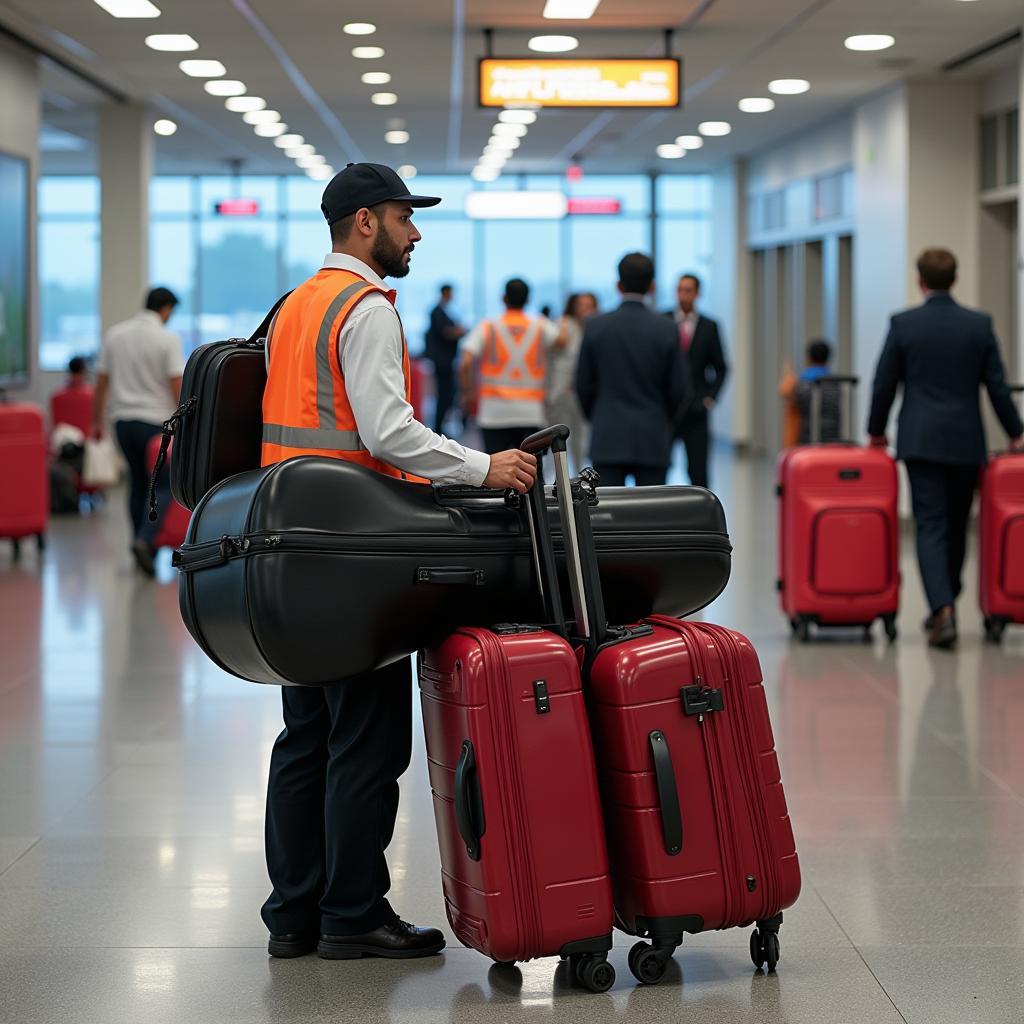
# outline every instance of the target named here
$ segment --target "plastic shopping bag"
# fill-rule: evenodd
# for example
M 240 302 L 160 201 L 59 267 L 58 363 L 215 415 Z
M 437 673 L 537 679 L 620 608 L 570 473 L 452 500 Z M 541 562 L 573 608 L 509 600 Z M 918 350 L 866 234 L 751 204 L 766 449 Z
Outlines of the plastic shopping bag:
M 83 485 L 93 488 L 109 487 L 117 484 L 120 474 L 120 462 L 112 439 L 105 437 L 100 439 L 86 439 L 85 444 L 82 478 Z

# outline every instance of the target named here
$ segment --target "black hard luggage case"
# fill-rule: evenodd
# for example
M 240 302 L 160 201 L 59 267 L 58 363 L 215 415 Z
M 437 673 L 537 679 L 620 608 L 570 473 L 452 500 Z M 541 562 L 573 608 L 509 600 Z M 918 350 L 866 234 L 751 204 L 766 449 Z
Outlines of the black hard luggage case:
M 539 620 L 542 614 L 531 568 L 530 540 L 513 496 L 499 491 L 411 484 L 336 459 L 301 457 L 223 480 L 198 504 L 177 562 L 180 569 L 180 606 L 185 623 L 202 649 L 227 671 L 254 682 L 326 685 L 386 663 L 437 642 L 456 627 Z M 613 621 L 634 621 L 650 613 L 686 614 L 706 605 L 724 589 L 730 573 L 730 548 L 723 509 L 713 494 L 697 487 L 600 488 L 591 514 L 608 613 Z M 549 511 L 563 573 L 564 557 L 557 507 L 549 494 Z

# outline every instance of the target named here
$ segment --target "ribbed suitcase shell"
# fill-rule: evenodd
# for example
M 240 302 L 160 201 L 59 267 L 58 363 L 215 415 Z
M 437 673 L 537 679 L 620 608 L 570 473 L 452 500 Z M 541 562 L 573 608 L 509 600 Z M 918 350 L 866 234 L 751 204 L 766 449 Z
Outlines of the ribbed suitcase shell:
M 822 625 L 866 625 L 883 616 L 895 616 L 899 605 L 899 538 L 897 504 L 898 478 L 894 460 L 883 451 L 847 444 L 806 445 L 783 452 L 778 464 L 779 528 L 779 593 L 782 610 L 791 621 L 803 615 Z
M 498 961 L 521 961 L 559 953 L 569 943 L 611 935 L 612 903 L 600 797 L 577 657 L 567 642 L 548 630 L 502 635 L 485 629 L 465 628 L 420 655 L 419 684 L 448 919 L 459 940 Z M 471 859 L 457 826 L 454 801 L 456 767 L 466 741 L 473 745 L 484 823 L 479 860 Z M 538 714 L 534 685 L 537 680 L 546 681 L 551 711 Z
M 983 471 L 980 490 L 979 536 L 979 600 L 981 609 L 986 619 L 995 617 L 1017 623 L 1024 623 L 1024 454 L 1007 453 L 995 456 Z
M 45 534 L 49 513 L 49 485 L 47 463 L 48 457 L 43 412 L 29 403 L 0 404 L 0 479 L 5 483 L 0 495 L 0 537 L 14 539 Z
M 656 616 L 647 620 L 654 632 L 601 649 L 590 666 L 588 694 L 607 823 L 617 924 L 627 932 L 640 935 L 731 928 L 771 918 L 795 902 L 800 892 L 800 872 L 756 653 L 745 637 L 720 627 Z M 667 850 L 651 744 L 651 733 L 661 733 L 671 758 L 682 823 L 682 848 L 674 855 Z M 723 709 L 698 716 L 684 713 L 681 689 L 695 684 L 722 691 Z

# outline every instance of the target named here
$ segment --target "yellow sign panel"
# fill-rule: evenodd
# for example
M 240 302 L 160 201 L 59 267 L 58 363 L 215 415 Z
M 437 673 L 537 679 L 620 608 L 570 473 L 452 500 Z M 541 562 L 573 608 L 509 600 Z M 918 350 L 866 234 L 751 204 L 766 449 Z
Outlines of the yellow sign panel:
M 671 108 L 680 106 L 680 61 L 673 58 L 651 59 L 584 59 L 483 58 L 480 62 L 479 87 L 479 104 L 484 107 L 501 107 L 511 104 L 529 104 L 544 107 L 580 108 Z

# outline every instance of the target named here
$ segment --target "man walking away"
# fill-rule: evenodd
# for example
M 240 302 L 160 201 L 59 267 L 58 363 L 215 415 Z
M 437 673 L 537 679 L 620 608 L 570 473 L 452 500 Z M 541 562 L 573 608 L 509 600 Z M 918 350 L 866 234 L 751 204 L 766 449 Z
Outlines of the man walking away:
M 482 432 L 486 451 L 492 453 L 514 448 L 527 436 L 543 427 L 545 389 L 546 353 L 559 337 L 559 327 L 546 318 L 529 316 L 524 312 L 529 296 L 529 287 L 523 279 L 513 278 L 506 283 L 503 296 L 506 311 L 501 317 L 481 322 L 463 339 L 460 366 L 460 381 L 464 395 L 470 394 L 474 385 L 474 367 L 478 361 L 479 405 L 477 420 Z
M 603 485 L 623 485 L 631 475 L 638 486 L 664 484 L 670 460 L 678 410 L 686 406 L 692 395 L 687 365 L 679 344 L 678 333 L 671 321 L 650 311 L 646 303 L 654 287 L 655 269 L 651 258 L 641 253 L 630 253 L 618 263 L 621 304 L 614 312 L 590 317 L 585 323 L 576 378 L 576 390 L 582 409 L 592 424 L 591 458 Z
M 147 446 L 152 437 L 161 433 L 162 424 L 174 411 L 177 405 L 184 365 L 180 338 L 165 327 L 178 303 L 177 297 L 168 288 L 158 287 L 149 291 L 144 309 L 129 319 L 110 328 L 103 340 L 96 367 L 97 375 L 92 421 L 94 437 L 102 437 L 108 415 L 129 470 L 129 512 L 133 536 L 131 551 L 140 570 L 151 577 L 154 573 L 154 541 L 160 527 L 160 515 L 155 523 L 149 521 L 146 508 L 149 477 L 146 461 Z M 167 504 L 165 488 L 159 491 L 165 496 L 163 512 Z
M 1024 449 L 1024 428 L 1005 381 L 1004 370 L 990 316 L 961 307 L 949 293 L 956 279 L 957 263 L 953 254 L 946 249 L 927 249 L 916 262 L 925 304 L 894 316 L 876 371 L 868 429 L 873 444 L 884 447 L 888 416 L 900 384 L 903 388 L 896 455 L 905 461 L 910 482 L 920 570 L 930 612 L 925 624 L 930 646 L 949 649 L 957 643 L 955 603 L 960 591 L 969 515 L 980 466 L 988 459 L 978 391 L 982 382 L 1014 450 Z
M 684 412 L 679 424 L 679 435 L 685 444 L 688 475 L 692 484 L 708 487 L 709 415 L 715 405 L 728 373 L 717 321 L 697 313 L 696 302 L 700 294 L 701 283 L 697 275 L 688 273 L 681 276 L 677 286 L 677 308 L 669 314 L 677 325 L 679 345 L 687 358 L 694 391 L 692 400 Z
M 440 289 L 439 303 L 431 310 L 429 327 L 426 337 L 425 356 L 433 362 L 435 372 L 436 402 L 434 422 L 434 431 L 440 434 L 447 415 L 455 401 L 456 387 L 455 361 L 458 349 L 458 342 L 466 333 L 466 329 L 454 319 L 452 306 L 453 288 L 452 284 L 443 284 Z

